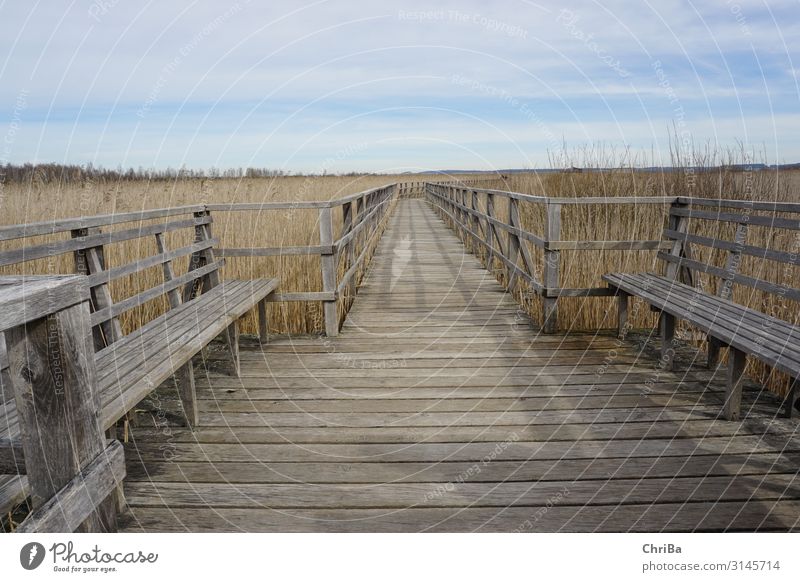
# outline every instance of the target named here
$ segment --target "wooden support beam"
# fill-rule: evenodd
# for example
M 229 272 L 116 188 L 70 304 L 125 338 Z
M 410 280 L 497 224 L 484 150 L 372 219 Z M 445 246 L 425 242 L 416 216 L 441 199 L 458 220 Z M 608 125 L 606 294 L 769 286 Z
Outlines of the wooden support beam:
M 197 404 L 195 380 L 193 366 L 191 360 L 175 372 L 174 378 L 183 409 L 186 426 L 193 430 L 199 423 L 199 413 Z M 182 295 L 178 289 L 174 288 L 167 292 L 170 309 L 178 308 L 183 302 Z M 166 261 L 162 267 L 165 282 L 173 281 L 176 277 L 171 261 Z M 163 254 L 168 251 L 163 233 L 157 233 L 156 242 L 158 252 Z
M 792 418 L 796 410 L 800 409 L 797 405 L 800 405 L 800 393 L 800 379 L 796 378 L 792 378 L 784 400 L 784 405 L 783 416 L 786 418 Z
M 257 306 L 258 312 L 259 336 L 259 340 L 262 345 L 267 343 L 269 338 L 269 323 L 267 311 L 267 299 L 259 301 Z
M 729 351 L 726 392 L 723 410 L 723 414 L 726 419 L 734 421 L 739 420 L 742 395 L 742 388 L 744 377 L 744 373 L 746 362 L 746 353 L 738 349 L 731 347 Z
M 75 273 L 82 275 L 99 275 L 106 271 L 104 249 L 102 245 L 74 251 Z M 119 319 L 114 317 L 103 322 L 93 330 L 95 349 L 99 350 L 120 339 L 123 335 Z M 107 281 L 91 287 L 91 306 L 93 311 L 99 311 L 110 307 L 114 304 Z M 100 228 L 92 228 L 76 229 L 71 231 L 72 238 L 80 239 L 101 234 Z
M 337 255 L 321 256 L 321 264 L 323 292 L 336 292 L 336 273 Z M 325 332 L 328 337 L 338 336 L 339 326 L 337 300 L 323 301 L 323 307 Z M 333 228 L 332 217 L 330 208 L 321 208 L 319 214 L 320 245 L 333 245 Z M 373 204 L 371 198 L 368 202 L 367 211 L 371 210 Z
M 660 362 L 663 369 L 672 371 L 674 367 L 674 360 L 675 352 L 674 339 L 676 322 L 676 318 L 672 315 L 662 310 L 659 321 L 660 336 L 661 340 L 661 358 Z
M 547 289 L 560 287 L 560 251 L 552 250 L 545 248 L 544 255 L 543 278 L 543 287 Z M 548 203 L 546 207 L 545 224 L 545 241 L 552 241 L 561 240 L 561 204 Z M 558 298 L 545 297 L 542 298 L 543 308 L 542 320 L 544 333 L 555 333 L 558 328 Z
M 618 337 L 623 340 L 627 334 L 627 329 L 629 313 L 630 295 L 626 292 L 619 289 L 617 293 L 618 315 Z

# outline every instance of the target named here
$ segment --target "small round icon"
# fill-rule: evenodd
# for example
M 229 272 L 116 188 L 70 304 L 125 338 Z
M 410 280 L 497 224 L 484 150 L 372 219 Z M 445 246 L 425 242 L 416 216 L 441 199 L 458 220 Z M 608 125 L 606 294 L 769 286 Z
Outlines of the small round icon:
M 33 570 L 40 566 L 45 557 L 45 549 L 43 545 L 37 542 L 30 542 L 23 546 L 20 552 L 20 562 L 23 568 L 27 570 Z

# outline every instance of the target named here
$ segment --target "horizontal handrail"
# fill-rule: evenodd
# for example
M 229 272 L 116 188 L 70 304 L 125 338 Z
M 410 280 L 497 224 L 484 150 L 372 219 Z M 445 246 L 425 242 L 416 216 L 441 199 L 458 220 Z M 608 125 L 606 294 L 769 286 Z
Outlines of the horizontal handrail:
M 206 205 L 194 205 L 192 206 L 172 207 L 113 214 L 61 219 L 0 227 L 0 241 L 4 241 L 43 235 L 47 235 L 88 228 L 107 226 L 128 222 L 144 221 L 183 214 L 191 214 L 206 211 Z

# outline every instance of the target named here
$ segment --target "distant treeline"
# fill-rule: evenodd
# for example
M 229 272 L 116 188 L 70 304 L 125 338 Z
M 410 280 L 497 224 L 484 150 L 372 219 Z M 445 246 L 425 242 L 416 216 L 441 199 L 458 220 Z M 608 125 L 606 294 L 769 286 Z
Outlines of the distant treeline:
M 266 178 L 288 175 L 284 171 L 266 168 L 190 169 L 181 169 L 169 168 L 163 169 L 127 168 L 110 169 L 90 165 L 66 165 L 49 163 L 47 164 L 0 165 L 0 183 L 84 183 L 88 181 L 107 182 L 143 180 L 164 180 L 216 178 Z

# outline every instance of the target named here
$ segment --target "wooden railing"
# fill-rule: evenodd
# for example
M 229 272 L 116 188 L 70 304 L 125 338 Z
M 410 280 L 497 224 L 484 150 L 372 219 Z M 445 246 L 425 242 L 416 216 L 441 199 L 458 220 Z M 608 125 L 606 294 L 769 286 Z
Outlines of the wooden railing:
M 682 280 L 701 285 L 700 275 L 719 279 L 717 294 L 726 298 L 731 296 L 730 286 L 735 284 L 800 302 L 800 292 L 783 282 L 771 282 L 738 272 L 743 256 L 765 260 L 775 264 L 800 266 L 800 242 L 782 241 L 790 250 L 771 249 L 765 241 L 761 245 L 747 244 L 748 227 L 764 227 L 772 234 L 764 234 L 765 239 L 800 229 L 796 219 L 800 212 L 800 204 L 706 199 L 682 197 L 615 197 L 557 198 L 478 188 L 459 183 L 440 184 L 428 183 L 426 187 L 427 198 L 442 217 L 485 262 L 490 271 L 499 272 L 512 293 L 523 282 L 528 291 L 541 297 L 543 331 L 550 333 L 557 331 L 558 299 L 573 297 L 607 297 L 615 292 L 601 282 L 602 269 L 593 271 L 593 284 L 581 287 L 564 287 L 563 252 L 603 251 L 654 252 L 652 264 L 666 262 L 665 271 L 681 269 Z M 626 208 L 649 207 L 658 205 L 658 238 L 623 240 L 568 240 L 562 237 L 562 215 L 565 209 L 591 208 L 596 212 Z M 722 264 L 714 265 L 711 255 L 704 261 L 692 253 L 692 246 L 706 247 L 712 254 L 717 253 Z M 730 223 L 735 230 L 731 240 L 727 240 L 718 223 Z M 572 260 L 569 265 L 581 264 L 580 260 Z M 706 227 L 706 223 L 716 223 L 715 228 Z
M 556 198 L 472 187 L 459 183 L 442 184 L 428 183 L 426 187 L 427 197 L 442 216 L 466 241 L 476 245 L 490 270 L 495 271 L 495 264 L 499 262 L 508 290 L 514 293 L 521 282 L 527 284 L 529 290 L 542 298 L 542 328 L 547 333 L 557 332 L 558 298 L 565 297 L 609 296 L 612 292 L 598 280 L 598 286 L 570 288 L 561 286 L 562 251 L 623 250 L 665 250 L 671 248 L 671 242 L 663 240 L 562 240 L 561 233 L 562 208 L 573 205 L 669 205 L 677 199 L 672 197 L 561 198 Z M 531 205 L 541 213 L 540 231 L 532 233 L 523 223 L 521 204 Z M 501 200 L 506 207 L 502 213 L 497 210 Z
M 369 251 L 391 205 L 399 195 L 415 191 L 411 186 L 394 183 L 337 199 L 324 202 L 304 201 L 273 203 L 249 203 L 209 204 L 204 207 L 211 213 L 232 212 L 254 212 L 314 210 L 318 213 L 319 244 L 302 246 L 220 248 L 217 252 L 219 256 L 227 258 L 251 257 L 292 256 L 304 255 L 320 257 L 322 291 L 280 292 L 270 301 L 287 302 L 322 302 L 323 306 L 325 333 L 330 336 L 337 336 L 341 319 L 337 305 L 346 292 L 353 292 L 360 277 L 364 271 Z M 342 300 L 343 310 L 346 314 L 347 304 Z

